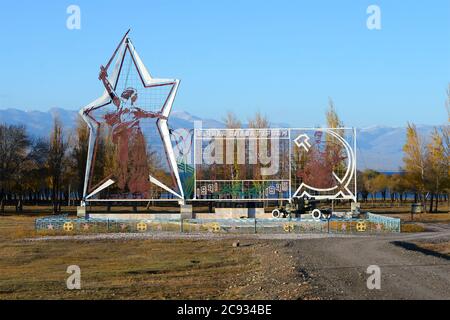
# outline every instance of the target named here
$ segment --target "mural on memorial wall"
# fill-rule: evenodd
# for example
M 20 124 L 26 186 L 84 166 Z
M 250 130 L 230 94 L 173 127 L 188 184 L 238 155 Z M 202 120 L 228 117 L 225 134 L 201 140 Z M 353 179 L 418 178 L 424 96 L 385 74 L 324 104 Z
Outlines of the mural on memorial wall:
M 288 129 L 269 128 L 271 129 L 207 129 L 197 130 L 195 136 L 195 198 L 199 200 L 217 199 L 222 200 L 287 200 L 296 197 L 304 197 L 322 199 L 354 199 L 356 184 L 355 176 L 356 162 L 354 153 L 355 133 L 353 129 L 298 129 L 294 128 Z

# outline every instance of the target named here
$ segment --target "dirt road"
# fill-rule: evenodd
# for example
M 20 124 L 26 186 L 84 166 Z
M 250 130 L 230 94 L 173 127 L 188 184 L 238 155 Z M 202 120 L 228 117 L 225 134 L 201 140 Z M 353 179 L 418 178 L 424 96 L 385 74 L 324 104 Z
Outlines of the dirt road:
M 424 241 L 450 241 L 450 225 L 430 225 L 434 232 L 429 232 L 418 234 L 404 234 L 365 238 L 331 238 L 288 241 L 285 245 L 295 259 L 298 271 L 303 274 L 307 274 L 312 288 L 311 295 L 325 299 L 450 299 L 450 258 L 446 256 L 440 256 L 433 255 L 428 252 L 420 252 L 410 249 L 415 246 L 411 242 Z M 378 265 L 381 270 L 381 290 L 368 290 L 366 283 L 369 276 L 366 272 L 369 265 Z

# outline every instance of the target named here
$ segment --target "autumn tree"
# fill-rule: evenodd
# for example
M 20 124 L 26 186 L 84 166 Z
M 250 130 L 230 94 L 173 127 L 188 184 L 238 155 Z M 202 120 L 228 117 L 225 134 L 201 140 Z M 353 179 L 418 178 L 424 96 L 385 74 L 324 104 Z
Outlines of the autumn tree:
M 406 134 L 406 142 L 403 148 L 404 154 L 403 161 L 406 174 L 405 176 L 411 187 L 419 196 L 423 206 L 425 207 L 425 192 L 426 180 L 425 176 L 427 157 L 426 148 L 421 138 L 418 133 L 416 126 L 413 124 L 408 123 Z
M 363 201 L 367 202 L 368 197 L 369 193 L 365 187 L 364 180 L 363 172 L 359 170 L 358 169 L 356 173 L 357 183 L 357 193 L 358 191 L 357 197 L 359 202 L 360 196 Z
M 329 97 L 328 108 L 326 114 L 327 127 L 330 128 L 340 128 L 344 126 L 344 124 L 339 117 L 336 110 L 333 100 Z
M 448 85 L 447 94 L 446 107 L 448 118 L 447 122 L 450 123 L 450 84 Z
M 444 186 L 448 177 L 449 158 L 445 158 L 445 153 L 443 141 L 442 137 L 440 133 L 436 127 L 431 135 L 430 141 L 427 145 L 426 164 L 426 179 L 427 189 L 431 194 L 429 212 L 433 212 L 433 199 L 436 203 L 435 212 L 437 212 L 438 202 L 438 197 Z
M 375 178 L 381 174 L 375 170 L 367 169 L 362 173 L 362 181 L 363 185 L 361 188 L 366 191 L 369 196 L 370 193 L 372 200 L 372 204 L 374 204 L 375 196 L 376 198 L 377 187 L 375 183 Z
M 248 127 L 251 129 L 263 129 L 270 128 L 270 123 L 267 117 L 258 111 L 254 115 L 248 119 Z M 271 148 L 271 144 L 272 142 L 270 138 L 267 138 L 264 142 L 261 137 L 255 140 L 246 142 L 247 144 L 254 143 L 253 148 L 257 155 L 264 153 L 268 153 Z M 258 160 L 256 164 L 249 164 L 249 166 L 243 165 L 244 169 L 250 176 L 248 179 L 257 180 L 264 180 L 261 174 L 262 165 Z M 258 181 L 254 181 L 253 184 L 258 192 L 263 192 L 264 187 L 264 183 Z M 250 147 L 248 146 L 246 149 L 246 157 L 249 158 Z
M 227 129 L 238 129 L 242 127 L 242 123 L 241 122 L 233 112 L 229 111 L 224 119 L 224 122 Z M 232 153 L 234 157 L 233 164 L 231 167 L 231 171 L 230 172 L 231 176 L 231 180 L 236 180 L 239 178 L 240 174 L 239 166 L 237 162 L 237 144 L 234 144 L 234 149 Z M 224 150 L 226 149 L 225 143 L 223 146 Z
M 84 184 L 86 168 L 87 157 L 89 142 L 89 129 L 85 121 L 79 116 L 78 116 L 74 134 L 71 143 L 71 165 L 73 174 L 75 177 L 74 181 L 75 183 L 74 187 L 75 187 L 77 191 L 79 196 L 82 196 Z
M 264 115 L 257 111 L 254 116 L 248 119 L 248 127 L 251 129 L 260 129 L 269 128 L 270 124 L 268 118 Z M 267 153 L 270 148 L 270 142 L 268 138 L 265 142 L 265 150 L 262 149 L 261 138 L 256 140 L 255 151 L 257 155 L 263 152 Z M 252 173 L 252 179 L 257 180 L 262 180 L 261 173 L 261 165 L 258 160 L 257 164 L 252 165 L 253 172 Z
M 390 176 L 389 179 L 388 184 L 391 196 L 391 201 L 399 200 L 401 204 L 402 203 L 404 199 L 404 193 L 408 191 L 408 187 L 405 181 L 404 175 L 400 173 L 399 175 L 398 173 Z
M 450 83 L 448 88 L 447 93 L 446 107 L 448 115 L 448 119 L 447 124 L 442 127 L 441 129 L 441 133 L 444 152 L 444 157 L 447 161 L 447 173 L 445 176 L 446 178 L 444 186 L 445 191 L 447 195 L 447 199 L 450 205 L 450 196 L 449 198 L 450 190 L 450 162 L 449 164 L 450 158 Z
M 430 212 L 435 211 L 437 213 L 440 194 L 444 192 L 448 194 L 450 181 L 450 162 L 449 139 L 449 135 L 450 127 L 448 123 L 450 120 L 450 84 L 447 93 L 446 107 L 448 115 L 447 124 L 439 128 L 436 127 L 431 134 L 427 148 L 426 177 L 427 189 L 431 195 L 429 210 Z M 436 205 L 433 208 L 433 199 Z
M 66 152 L 68 145 L 64 137 L 62 125 L 58 118 L 55 118 L 54 120 L 52 132 L 50 136 L 50 141 L 48 158 L 48 162 L 47 162 L 51 187 L 53 208 L 53 213 L 59 212 L 60 208 L 60 204 L 61 184 L 63 176 L 65 172 L 66 158 Z
M 326 160 L 328 164 L 332 171 L 337 173 L 345 170 L 345 162 L 344 147 L 340 141 L 335 137 L 327 133 L 325 141 L 326 143 Z M 344 130 L 340 129 L 344 127 L 344 124 L 338 115 L 333 101 L 330 97 L 326 114 L 327 127 L 333 129 L 334 132 L 341 137 L 344 137 Z M 330 171 L 330 177 L 332 174 Z
M 114 173 L 116 168 L 116 161 L 114 161 L 115 153 L 115 148 L 114 144 L 109 137 L 109 133 L 103 128 L 105 127 L 100 127 L 97 133 L 95 141 L 92 147 L 94 148 L 89 175 L 90 175 L 89 179 L 90 183 L 89 188 L 93 188 L 105 182 L 105 178 Z
M 373 180 L 373 188 L 375 192 L 379 192 L 381 195 L 384 202 L 386 201 L 387 192 L 389 188 L 389 178 L 384 174 L 379 173 Z
M 342 177 L 341 173 L 345 170 L 346 166 L 345 162 L 346 156 L 342 142 L 335 136 L 344 137 L 343 123 L 338 116 L 333 100 L 329 98 L 328 107 L 325 114 L 328 128 L 332 130 L 328 131 L 317 130 L 314 134 L 314 144 L 307 152 L 299 151 L 294 153 L 293 158 L 292 170 L 295 172 L 295 177 L 299 183 L 303 182 L 310 185 L 324 189 L 332 187 L 338 184 L 333 173 Z M 365 198 L 364 192 L 361 192 L 362 197 Z
M 444 158 L 446 161 L 446 172 L 444 184 L 443 188 L 445 192 L 447 195 L 448 200 L 450 200 L 449 198 L 450 190 L 450 141 L 450 125 L 446 125 L 448 126 L 443 126 L 441 129 L 442 142 L 443 144 Z

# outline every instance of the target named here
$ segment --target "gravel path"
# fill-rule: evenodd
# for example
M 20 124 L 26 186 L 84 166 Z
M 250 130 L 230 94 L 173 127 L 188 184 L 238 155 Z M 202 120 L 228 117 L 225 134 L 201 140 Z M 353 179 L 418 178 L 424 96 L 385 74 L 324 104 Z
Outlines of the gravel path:
M 404 244 L 410 241 L 435 241 L 439 239 L 446 240 L 450 239 L 450 226 L 433 225 L 435 232 L 431 233 L 390 235 L 385 237 L 338 239 L 313 239 L 305 241 L 290 241 L 287 247 L 296 260 L 300 272 L 308 274 L 313 288 L 313 295 L 325 299 L 450 299 L 450 258 L 438 257 L 405 249 L 398 244 Z M 369 276 L 366 272 L 369 265 L 378 265 L 381 269 L 381 290 L 368 290 L 366 283 Z
M 285 240 L 308 239 L 341 238 L 352 238 L 356 237 L 361 238 L 371 237 L 369 236 L 338 234 L 313 233 L 297 234 L 293 233 L 279 234 L 233 234 L 199 233 L 188 233 L 166 232 L 155 232 L 151 233 L 112 233 L 90 234 L 74 235 L 52 236 L 44 236 L 32 238 L 28 238 L 24 240 L 33 242 L 40 241 L 85 241 L 108 240 L 143 240 L 147 239 L 160 240 L 184 239 L 189 240 L 215 240 L 232 239 L 236 238 L 241 239 L 270 240 Z

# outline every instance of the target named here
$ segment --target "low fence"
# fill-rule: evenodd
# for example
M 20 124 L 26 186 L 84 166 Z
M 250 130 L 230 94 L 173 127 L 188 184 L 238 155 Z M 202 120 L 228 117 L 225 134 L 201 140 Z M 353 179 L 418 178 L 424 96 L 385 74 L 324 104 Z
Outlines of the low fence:
M 391 218 L 368 213 L 363 219 L 351 219 L 335 218 L 320 221 L 300 219 L 187 219 L 183 220 L 173 219 L 144 219 L 140 220 L 80 218 L 72 219 L 66 215 L 41 218 L 35 220 L 35 229 L 40 232 L 91 233 L 97 233 L 108 232 L 115 233 L 138 232 L 167 232 L 200 233 L 206 232 L 232 234 L 270 233 L 274 234 L 287 233 L 334 233 L 338 234 L 367 233 L 400 232 L 400 219 Z
M 176 219 L 177 220 L 136 220 L 114 219 L 101 219 L 91 218 L 87 219 L 81 218 L 71 219 L 66 215 L 61 216 L 57 216 L 41 218 L 36 219 L 35 224 L 35 229 L 38 231 L 57 232 L 88 233 L 102 233 L 106 232 L 117 233 L 135 232 L 168 231 L 180 231 L 180 220 Z
M 371 224 L 375 224 L 377 226 L 381 225 L 386 231 L 395 232 L 401 232 L 401 220 L 398 218 L 394 218 L 375 214 L 369 213 L 366 214 L 368 220 Z

